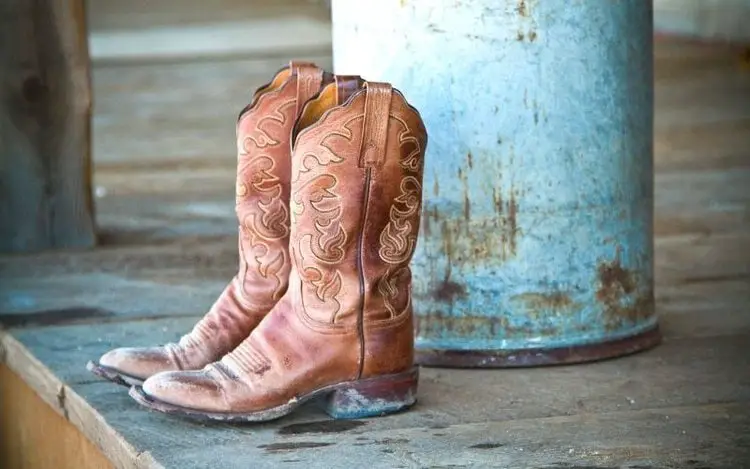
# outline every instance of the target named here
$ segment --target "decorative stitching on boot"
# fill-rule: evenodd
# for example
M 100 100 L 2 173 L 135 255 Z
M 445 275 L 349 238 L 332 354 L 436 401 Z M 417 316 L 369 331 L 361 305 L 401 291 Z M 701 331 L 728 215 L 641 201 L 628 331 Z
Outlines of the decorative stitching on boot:
M 312 308 L 317 309 L 324 308 L 328 323 L 335 323 L 342 306 L 338 298 L 344 283 L 338 269 L 323 269 L 314 264 L 334 266 L 342 262 L 345 256 L 344 247 L 349 239 L 342 223 L 342 198 L 335 190 L 339 183 L 338 178 L 329 172 L 316 175 L 299 185 L 292 197 L 292 217 L 298 230 L 300 226 L 297 221 L 298 217 L 307 211 L 312 223 L 312 232 L 298 233 L 296 243 L 299 259 L 299 274 L 303 283 L 303 290 L 312 289 L 318 304 L 311 304 L 303 299 L 303 309 Z M 353 144 L 352 124 L 364 116 L 358 115 L 345 121 L 343 125 L 322 135 L 316 143 L 308 144 L 315 149 L 302 153 L 293 166 L 293 180 L 298 183 L 303 175 L 307 175 L 314 169 L 343 163 L 344 159 L 333 151 L 334 139 L 342 139 L 348 144 Z
M 288 260 L 284 250 L 272 249 L 268 242 L 283 240 L 289 233 L 289 224 L 290 218 L 288 206 L 282 198 L 283 190 L 280 179 L 273 173 L 276 166 L 274 159 L 264 152 L 239 165 L 237 180 L 237 204 L 253 196 L 258 198 L 256 205 L 241 221 L 241 236 L 250 241 L 252 253 L 246 252 L 241 245 L 244 263 L 250 254 L 255 261 L 254 270 L 264 279 L 273 278 L 276 284 L 272 296 L 275 301 L 280 298 L 285 283 L 280 273 Z M 263 150 L 280 144 L 280 140 L 274 139 L 263 127 L 269 125 L 283 127 L 288 119 L 287 113 L 297 104 L 295 98 L 283 102 L 258 121 L 251 132 L 243 138 L 243 148 L 239 155 L 240 159 L 254 151 Z M 244 289 L 244 277 L 247 269 L 243 269 L 239 292 L 243 302 L 251 303 Z M 244 178 L 251 174 L 249 181 Z
M 391 317 L 395 317 L 398 312 L 392 303 L 398 295 L 397 286 L 401 277 L 409 272 L 408 262 L 413 254 L 416 244 L 418 226 L 414 227 L 410 220 L 415 219 L 418 225 L 422 187 L 417 177 L 410 175 L 405 175 L 400 183 L 400 194 L 394 200 L 389 211 L 389 221 L 380 234 L 379 238 L 381 245 L 378 252 L 381 260 L 386 263 L 391 265 L 378 283 L 378 291 L 383 297 L 385 306 Z M 395 116 L 390 116 L 394 121 L 400 124 L 403 129 L 399 134 L 399 148 L 403 156 L 409 145 L 414 145 L 413 150 L 403 157 L 399 163 L 402 169 L 408 172 L 417 173 L 421 166 L 421 160 L 422 146 L 405 121 Z

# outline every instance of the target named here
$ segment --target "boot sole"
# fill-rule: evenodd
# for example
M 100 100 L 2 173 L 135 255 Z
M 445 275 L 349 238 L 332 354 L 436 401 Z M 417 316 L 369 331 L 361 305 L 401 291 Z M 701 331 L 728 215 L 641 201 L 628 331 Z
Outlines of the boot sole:
M 89 361 L 86 366 L 88 370 L 97 376 L 119 385 L 129 387 L 142 385 L 144 380 L 123 373 L 113 368 Z
M 406 372 L 354 381 L 340 383 L 323 387 L 281 405 L 260 411 L 242 413 L 202 411 L 168 403 L 148 395 L 140 386 L 132 386 L 129 392 L 130 396 L 143 406 L 159 412 L 178 415 L 200 421 L 245 422 L 264 422 L 277 419 L 290 413 L 303 404 L 314 400 L 329 415 L 335 419 L 353 419 L 382 416 L 405 410 L 415 404 L 419 370 L 416 366 Z

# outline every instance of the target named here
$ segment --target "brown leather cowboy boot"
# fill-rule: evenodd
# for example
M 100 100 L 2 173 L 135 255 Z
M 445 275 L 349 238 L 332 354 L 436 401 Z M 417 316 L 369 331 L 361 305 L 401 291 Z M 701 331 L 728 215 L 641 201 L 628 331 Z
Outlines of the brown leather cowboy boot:
M 149 348 L 118 348 L 103 355 L 96 364 L 89 361 L 88 368 L 97 375 L 123 385 L 136 384 L 160 371 L 200 369 L 234 349 L 256 326 L 286 292 L 291 265 L 288 249 L 290 217 L 288 208 L 291 164 L 290 137 L 293 125 L 305 102 L 320 91 L 321 86 L 332 80 L 332 76 L 311 63 L 292 62 L 277 73 L 272 81 L 256 91 L 251 102 L 240 114 L 237 125 L 238 165 L 236 188 L 236 211 L 239 222 L 239 271 L 204 317 L 177 342 Z
M 416 400 L 418 372 L 413 363 L 413 333 L 410 261 L 417 241 L 422 195 L 422 174 L 427 135 L 418 112 L 389 84 L 369 82 L 343 104 L 336 106 L 335 88 L 330 85 L 306 105 L 295 129 L 296 143 L 293 149 L 290 252 L 293 264 L 288 292 L 246 340 L 224 358 L 197 371 L 159 373 L 129 392 L 142 405 L 156 410 L 207 419 L 231 421 L 266 421 L 285 415 L 304 402 L 316 398 L 333 418 L 356 418 L 387 414 L 411 406 Z

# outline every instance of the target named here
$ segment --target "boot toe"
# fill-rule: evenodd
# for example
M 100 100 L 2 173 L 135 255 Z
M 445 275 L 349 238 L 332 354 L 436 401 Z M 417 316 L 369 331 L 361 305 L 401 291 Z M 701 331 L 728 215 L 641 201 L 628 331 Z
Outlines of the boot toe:
M 193 410 L 209 412 L 227 412 L 227 408 L 222 389 L 219 383 L 215 380 L 204 370 L 195 371 L 180 371 L 159 373 L 151 377 L 144 382 L 142 388 L 146 395 L 167 404 Z
M 103 366 L 132 377 L 141 379 L 145 379 L 161 371 L 168 371 L 176 368 L 175 364 L 166 355 L 161 349 L 153 348 L 118 348 L 105 353 L 99 360 L 99 364 Z

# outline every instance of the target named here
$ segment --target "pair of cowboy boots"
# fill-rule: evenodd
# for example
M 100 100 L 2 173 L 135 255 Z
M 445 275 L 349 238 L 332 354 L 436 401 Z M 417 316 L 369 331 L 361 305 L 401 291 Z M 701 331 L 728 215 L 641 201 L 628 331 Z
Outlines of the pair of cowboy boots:
M 98 375 L 131 387 L 129 394 L 141 404 L 163 412 L 227 421 L 266 421 L 288 414 L 305 401 L 316 399 L 333 418 L 354 418 L 381 415 L 405 409 L 415 403 L 419 370 L 414 365 L 410 261 L 415 247 L 420 221 L 423 161 L 428 136 L 418 112 L 390 84 L 369 82 L 355 76 L 334 76 L 311 64 L 294 62 L 278 72 L 271 82 L 257 90 L 250 104 L 241 112 L 237 126 L 238 162 L 235 207 L 239 222 L 239 270 L 208 313 L 178 342 L 150 348 L 122 348 L 109 351 L 88 368 Z

